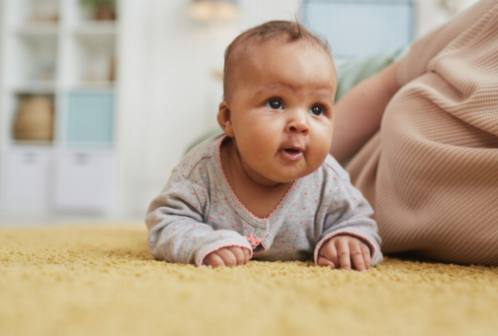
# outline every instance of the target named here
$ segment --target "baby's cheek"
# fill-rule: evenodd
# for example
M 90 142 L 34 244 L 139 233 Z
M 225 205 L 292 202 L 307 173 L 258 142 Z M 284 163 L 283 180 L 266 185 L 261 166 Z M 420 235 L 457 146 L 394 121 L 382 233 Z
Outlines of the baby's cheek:
M 318 134 L 313 141 L 313 155 L 316 161 L 323 162 L 323 161 L 329 153 L 331 148 L 332 138 L 332 133 L 325 133 L 325 131 L 324 131 L 320 133 L 322 134 Z
M 325 148 L 315 148 L 307 157 L 306 159 L 307 171 L 308 174 L 314 171 L 319 168 L 324 161 L 328 153 L 329 152 L 323 149 Z

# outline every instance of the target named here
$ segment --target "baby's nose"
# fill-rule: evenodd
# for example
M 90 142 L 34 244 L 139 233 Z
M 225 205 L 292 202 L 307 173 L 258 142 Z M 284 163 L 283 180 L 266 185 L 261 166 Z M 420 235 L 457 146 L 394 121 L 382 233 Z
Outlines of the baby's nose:
M 294 113 L 292 117 L 290 119 L 287 126 L 287 130 L 292 133 L 300 133 L 307 134 L 309 131 L 309 127 L 305 113 L 301 113 L 297 112 L 299 113 Z

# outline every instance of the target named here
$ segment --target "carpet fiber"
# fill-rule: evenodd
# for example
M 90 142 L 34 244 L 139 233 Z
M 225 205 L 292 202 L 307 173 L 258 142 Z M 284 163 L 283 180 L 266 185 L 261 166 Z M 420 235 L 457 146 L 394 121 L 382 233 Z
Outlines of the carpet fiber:
M 0 229 L 0 335 L 142 335 L 151 334 L 174 335 L 376 335 L 498 335 L 498 267 L 475 267 L 413 262 L 389 259 L 379 266 L 365 273 L 326 269 L 299 262 L 251 262 L 244 267 L 217 269 L 169 264 L 151 259 L 147 252 L 145 229 L 140 226 L 55 226 L 46 228 Z

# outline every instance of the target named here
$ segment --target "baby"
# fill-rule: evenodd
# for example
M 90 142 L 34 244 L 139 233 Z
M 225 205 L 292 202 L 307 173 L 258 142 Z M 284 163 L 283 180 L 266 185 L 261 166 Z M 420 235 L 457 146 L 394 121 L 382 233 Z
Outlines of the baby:
M 372 209 L 360 193 L 351 184 L 348 175 L 329 154 L 333 129 L 333 99 L 336 88 L 336 75 L 334 63 L 327 44 L 295 22 L 283 21 L 271 21 L 245 31 L 230 44 L 225 53 L 224 76 L 224 96 L 218 110 L 218 120 L 224 134 L 203 142 L 190 151 L 174 170 L 163 192 L 151 202 L 146 218 L 151 253 L 156 258 L 170 262 L 189 263 L 214 267 L 243 265 L 253 258 L 264 260 L 304 260 L 313 258 L 316 265 L 348 269 L 365 270 L 382 260 L 376 223 L 371 219 Z

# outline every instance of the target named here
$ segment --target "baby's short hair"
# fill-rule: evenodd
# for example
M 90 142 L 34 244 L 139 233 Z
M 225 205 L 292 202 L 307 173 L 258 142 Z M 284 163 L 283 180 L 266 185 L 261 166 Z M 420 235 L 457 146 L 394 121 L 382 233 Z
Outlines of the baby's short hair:
M 330 48 L 327 42 L 311 32 L 298 22 L 282 20 L 272 20 L 249 29 L 237 36 L 228 46 L 225 51 L 224 58 L 223 85 L 224 99 L 229 91 L 229 79 L 232 68 L 232 56 L 235 50 L 240 47 L 243 43 L 252 42 L 263 42 L 274 39 L 285 37 L 287 38 L 287 42 L 304 41 L 309 42 L 320 48 L 332 58 Z

